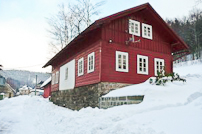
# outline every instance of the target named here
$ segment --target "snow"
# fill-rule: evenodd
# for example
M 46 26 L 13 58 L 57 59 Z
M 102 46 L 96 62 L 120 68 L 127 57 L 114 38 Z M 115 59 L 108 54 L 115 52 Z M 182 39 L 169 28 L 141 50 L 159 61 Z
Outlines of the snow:
M 41 86 L 41 88 L 45 86 L 50 82 L 51 82 L 51 77 L 49 77 Z
M 22 90 L 29 90 L 33 88 L 26 86 L 28 85 L 25 85 L 21 88 L 19 88 L 20 92 Z
M 178 73 L 188 81 L 186 83 L 180 82 L 170 82 L 163 86 L 150 85 L 147 81 L 144 83 L 127 87 L 118 90 L 114 90 L 105 96 L 124 95 L 145 95 L 143 102 L 139 104 L 119 106 L 107 109 L 89 108 L 84 108 L 79 111 L 68 110 L 67 108 L 59 107 L 53 104 L 47 99 L 35 96 L 21 96 L 0 101 L 0 134 L 61 134 L 65 133 L 72 134 L 201 134 L 202 132 L 202 64 L 198 62 L 195 64 L 187 64 L 182 66 L 180 65 L 175 67 L 173 71 Z

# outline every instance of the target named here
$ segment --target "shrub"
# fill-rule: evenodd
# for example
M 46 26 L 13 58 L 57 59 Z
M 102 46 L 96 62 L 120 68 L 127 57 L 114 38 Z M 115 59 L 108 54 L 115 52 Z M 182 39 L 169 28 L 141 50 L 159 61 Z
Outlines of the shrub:
M 158 72 L 160 71 L 157 71 L 157 76 L 156 76 L 154 80 L 154 78 L 150 78 L 149 81 L 149 83 L 155 85 L 153 84 L 158 85 L 165 85 L 166 82 L 171 81 L 171 82 L 175 81 L 179 81 L 186 82 L 186 79 L 181 78 L 179 75 L 180 74 L 174 73 L 166 73 L 165 70 L 165 66 L 162 71 Z

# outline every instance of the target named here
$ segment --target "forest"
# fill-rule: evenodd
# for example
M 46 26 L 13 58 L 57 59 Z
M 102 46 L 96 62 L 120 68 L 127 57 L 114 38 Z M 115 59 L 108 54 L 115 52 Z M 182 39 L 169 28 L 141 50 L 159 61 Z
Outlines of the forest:
M 185 16 L 181 18 L 167 19 L 166 21 L 169 26 L 182 38 L 189 47 L 190 48 L 190 52 L 193 56 L 192 55 L 193 60 L 201 58 L 202 54 L 201 51 L 202 53 L 202 10 L 200 9 L 194 8 L 190 13 L 188 16 Z

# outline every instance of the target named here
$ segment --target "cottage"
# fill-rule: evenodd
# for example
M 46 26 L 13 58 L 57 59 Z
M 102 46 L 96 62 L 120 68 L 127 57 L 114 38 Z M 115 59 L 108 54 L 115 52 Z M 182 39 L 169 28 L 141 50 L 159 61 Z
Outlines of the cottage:
M 0 74 L 0 100 L 2 100 L 4 98 L 10 98 L 14 96 L 15 96 L 16 92 L 7 82 L 6 84 L 6 79 L 2 76 Z
M 2 76 L 0 74 L 0 86 L 5 86 L 6 82 L 6 79 Z
M 170 73 L 173 72 L 173 55 L 186 53 L 188 51 L 188 47 L 164 21 L 154 10 L 149 3 L 147 3 L 142 5 L 114 14 L 96 21 L 91 25 L 72 41 L 62 50 L 44 65 L 44 67 L 51 65 L 52 67 L 52 80 L 51 91 L 52 93 L 51 98 L 54 103 L 73 109 L 78 109 L 89 106 L 94 107 L 98 106 L 98 98 L 102 95 L 107 93 L 111 90 L 133 84 L 137 84 L 143 82 L 149 78 L 149 77 L 157 75 L 157 71 L 161 70 L 165 67 L 166 72 Z
M 22 86 L 24 87 L 19 88 L 20 95 L 29 95 L 30 91 L 32 88 L 27 86 L 27 85 Z
M 44 91 L 43 97 L 45 98 L 49 98 L 47 97 L 51 96 L 51 77 L 47 79 L 41 86 L 41 87 Z

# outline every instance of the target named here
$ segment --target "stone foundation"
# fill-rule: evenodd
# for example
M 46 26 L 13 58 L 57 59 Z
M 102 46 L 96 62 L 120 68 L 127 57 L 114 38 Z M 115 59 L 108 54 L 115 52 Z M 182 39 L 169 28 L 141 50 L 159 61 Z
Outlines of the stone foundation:
M 132 84 L 114 83 L 106 82 L 103 82 L 95 84 L 79 87 L 77 87 L 73 89 L 69 90 L 58 91 L 52 92 L 51 99 L 52 102 L 57 105 L 61 106 L 66 107 L 73 110 L 79 110 L 82 108 L 89 107 L 89 106 L 94 108 L 99 106 L 99 97 L 106 94 L 110 91 L 115 89 L 131 85 Z

